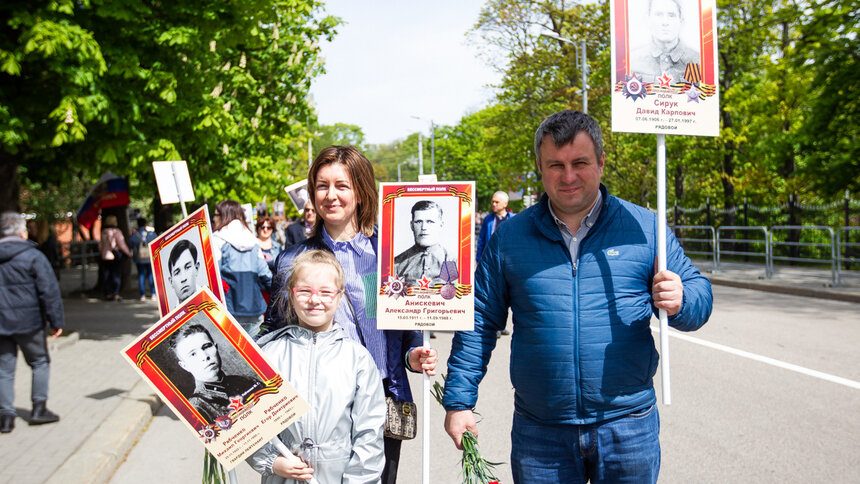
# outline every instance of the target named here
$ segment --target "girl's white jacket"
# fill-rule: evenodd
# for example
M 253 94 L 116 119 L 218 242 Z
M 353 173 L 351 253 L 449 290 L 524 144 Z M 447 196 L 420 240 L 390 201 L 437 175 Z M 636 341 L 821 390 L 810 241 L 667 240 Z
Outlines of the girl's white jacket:
M 262 337 L 257 343 L 284 380 L 288 381 L 309 404 L 310 410 L 278 436 L 286 447 L 309 462 L 314 469 L 314 476 L 320 484 L 379 482 L 384 463 L 383 429 L 386 413 L 386 407 L 381 378 L 370 354 L 362 345 L 349 338 L 341 327 L 335 324 L 330 331 L 317 333 L 298 326 L 288 326 Z M 246 461 L 262 475 L 262 484 L 281 484 L 298 482 L 273 475 L 272 465 L 279 452 L 269 442 Z

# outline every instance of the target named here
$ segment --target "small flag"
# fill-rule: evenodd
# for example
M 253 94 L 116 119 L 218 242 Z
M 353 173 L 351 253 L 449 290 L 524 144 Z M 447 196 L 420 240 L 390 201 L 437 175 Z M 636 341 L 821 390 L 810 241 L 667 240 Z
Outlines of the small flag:
M 87 195 L 87 197 L 77 212 L 77 219 L 80 225 L 90 228 L 99 215 L 101 209 L 111 207 L 129 205 L 129 196 L 128 179 L 117 175 L 108 171 L 92 186 Z

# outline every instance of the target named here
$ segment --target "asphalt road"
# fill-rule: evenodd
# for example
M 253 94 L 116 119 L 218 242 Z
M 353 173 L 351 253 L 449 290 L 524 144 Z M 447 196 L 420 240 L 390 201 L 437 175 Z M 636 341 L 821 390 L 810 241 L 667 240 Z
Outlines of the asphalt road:
M 860 476 L 860 329 L 860 304 L 830 301 L 715 286 L 715 312 L 703 330 L 670 338 L 672 405 L 660 405 L 662 453 L 661 482 L 851 482 Z M 151 423 L 113 477 L 112 483 L 175 482 L 199 482 L 203 450 L 188 431 L 163 408 Z M 510 337 L 500 339 L 482 386 L 477 409 L 484 416 L 479 426 L 479 443 L 486 458 L 506 462 L 497 469 L 501 483 L 510 483 L 510 429 L 514 395 L 507 373 Z M 435 402 L 431 402 L 431 483 L 459 483 L 459 454 L 442 428 L 444 411 Z M 417 439 L 404 443 L 399 482 L 421 483 L 421 423 Z M 439 332 L 433 341 L 444 361 L 450 347 L 451 335 Z M 237 470 L 240 483 L 258 482 L 259 477 L 243 463 Z M 421 413 L 421 376 L 410 375 Z M 655 381 L 660 395 L 659 370 Z

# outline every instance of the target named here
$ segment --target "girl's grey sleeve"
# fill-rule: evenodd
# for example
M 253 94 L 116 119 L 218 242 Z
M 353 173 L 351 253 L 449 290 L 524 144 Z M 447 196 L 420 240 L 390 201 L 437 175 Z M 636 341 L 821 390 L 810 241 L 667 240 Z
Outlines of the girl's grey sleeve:
M 343 476 L 342 484 L 354 484 L 372 482 L 378 482 L 384 466 L 383 428 L 386 414 L 386 407 L 381 377 L 370 355 L 365 352 L 356 366 L 361 369 L 358 375 L 353 406 L 351 411 L 353 423 L 353 434 L 351 455 Z
M 276 458 L 280 455 L 273 444 L 267 443 L 245 460 L 255 470 L 264 477 L 273 475 L 273 464 Z

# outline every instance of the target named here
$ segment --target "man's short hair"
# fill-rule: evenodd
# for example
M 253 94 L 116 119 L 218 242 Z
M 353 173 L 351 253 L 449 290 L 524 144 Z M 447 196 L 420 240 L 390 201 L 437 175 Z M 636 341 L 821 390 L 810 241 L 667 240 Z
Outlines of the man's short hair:
M 572 142 L 581 131 L 587 133 L 592 139 L 598 163 L 604 153 L 600 128 L 596 121 L 588 115 L 578 111 L 570 110 L 564 110 L 551 115 L 542 122 L 536 131 L 534 145 L 537 166 L 540 170 L 540 149 L 545 136 L 549 135 L 558 148 Z
M 497 196 L 501 197 L 504 202 L 509 202 L 509 197 L 506 191 L 498 191 L 493 194 L 493 197 Z
M 681 0 L 668 0 L 670 1 L 676 5 L 678 11 L 679 17 L 682 21 L 684 17 L 682 4 Z M 650 15 L 651 10 L 652 6 L 654 0 L 648 0 L 648 14 Z
M 187 337 L 197 333 L 201 333 L 206 335 L 210 341 L 214 341 L 211 335 L 205 327 L 198 323 L 186 324 L 172 334 L 167 341 L 169 349 L 175 354 L 175 349 L 179 342 Z
M 443 211 L 441 207 L 435 202 L 431 200 L 421 200 L 413 205 L 411 211 L 412 219 L 414 219 L 415 213 L 418 211 L 430 210 L 434 208 L 438 210 L 439 214 L 439 220 L 441 221 L 443 217 Z
M 146 226 L 147 222 L 146 218 L 142 217 L 138 217 L 140 218 L 137 218 L 137 224 L 138 228 Z
M 3 212 L 0 216 L 0 236 L 5 237 L 16 235 L 18 235 L 26 229 L 26 222 L 23 216 L 19 213 L 8 211 L 10 212 Z
M 168 269 L 171 273 L 173 267 L 178 259 L 184 251 L 188 250 L 191 254 L 193 260 L 196 264 L 198 262 L 197 255 L 197 249 L 194 244 L 187 240 L 183 239 L 176 243 L 171 250 L 168 262 Z

